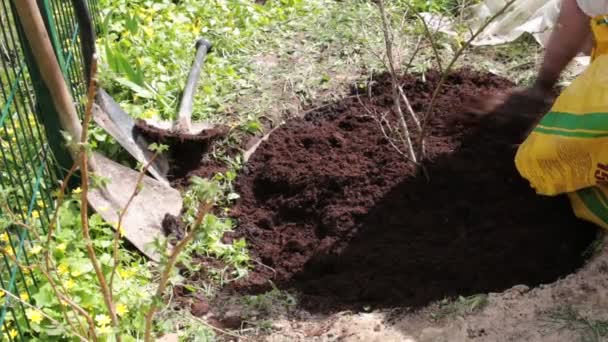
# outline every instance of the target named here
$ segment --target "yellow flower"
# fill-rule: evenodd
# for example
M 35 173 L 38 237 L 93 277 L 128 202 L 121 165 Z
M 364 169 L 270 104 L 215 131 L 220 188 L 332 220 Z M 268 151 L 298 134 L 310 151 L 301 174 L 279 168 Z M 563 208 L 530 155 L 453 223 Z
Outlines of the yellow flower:
M 67 301 L 66 301 L 62 299 L 61 298 L 60 302 L 62 306 L 67 306 L 68 305 Z
M 150 119 L 156 116 L 156 111 L 152 109 L 148 109 L 142 113 L 142 117 L 146 119 Z
M 58 272 L 61 276 L 62 275 L 67 273 L 69 269 L 67 265 L 65 264 L 60 264 L 58 267 Z
M 20 298 L 24 301 L 28 301 L 29 299 L 30 298 L 28 293 L 27 292 L 23 292 L 20 294 Z
M 65 282 L 64 286 L 65 284 L 66 289 L 68 289 L 68 290 L 74 287 L 75 283 L 73 280 L 74 279 L 69 279 Z
M 129 311 L 126 305 L 122 304 L 123 303 L 118 303 L 116 306 L 116 313 L 120 316 L 124 316 Z
M 11 142 L 16 142 L 17 141 L 16 137 L 13 136 L 11 139 Z
M 0 241 L 5 242 L 9 242 L 9 237 L 7 233 L 5 232 L 0 235 Z
M 9 136 L 10 136 L 14 133 L 13 129 L 9 128 L 8 127 L 7 131 L 6 131 Z
M 111 323 L 111 320 L 107 315 L 103 314 L 99 314 L 95 316 L 95 320 L 100 328 L 108 325 Z
M 13 256 L 14 254 L 14 252 L 12 248 L 5 248 L 7 249 L 3 249 L 3 253 L 9 256 Z
M 78 194 L 82 193 L 82 189 L 79 187 L 78 187 L 71 192 L 74 194 Z
M 40 217 L 40 214 L 38 210 L 33 210 L 31 214 L 32 216 L 32 218 L 37 219 Z
M 9 336 L 13 339 L 18 335 L 18 333 L 15 329 L 11 329 L 9 332 Z
M 33 247 L 32 247 L 30 251 L 31 254 L 34 255 L 38 254 L 42 249 L 42 247 L 38 245 L 37 245 Z
M 65 243 L 62 243 L 56 246 L 56 250 L 61 251 L 65 251 L 67 247 Z
M 30 321 L 31 322 L 38 324 L 43 320 L 43 315 L 37 310 L 31 309 L 27 309 L 26 311 L 26 315 L 27 317 Z
M 134 272 L 131 270 L 129 270 L 119 269 L 118 272 L 120 276 L 124 279 L 126 279 L 130 278 L 133 274 Z
M 99 334 L 108 334 L 113 330 L 108 326 L 100 326 L 102 327 L 97 327 Z
M 190 26 L 190 31 L 195 34 L 198 34 L 200 32 L 200 28 L 199 25 L 193 24 L 191 25 Z
M 30 286 L 33 285 L 33 281 L 29 278 L 27 280 L 26 278 L 25 284 L 26 282 L 26 286 Z
M 5 296 L 5 292 L 4 291 L 0 291 L 0 298 L 1 298 Z
M 36 203 L 39 208 L 44 208 L 45 206 L 43 201 L 41 200 L 37 200 Z
M 121 225 L 120 224 L 117 228 L 118 232 L 120 237 L 124 237 L 125 233 L 124 227 Z

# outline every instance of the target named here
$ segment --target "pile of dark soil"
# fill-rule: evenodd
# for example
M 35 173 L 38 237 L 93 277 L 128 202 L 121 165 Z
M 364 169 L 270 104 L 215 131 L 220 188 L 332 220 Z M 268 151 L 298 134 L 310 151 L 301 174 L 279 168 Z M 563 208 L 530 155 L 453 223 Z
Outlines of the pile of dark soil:
M 391 112 L 391 101 L 389 77 L 379 78 L 371 90 L 371 97 L 351 98 L 309 113 L 305 118 L 292 120 L 276 131 L 255 153 L 239 178 L 237 186 L 241 198 L 232 213 L 239 223 L 238 229 L 225 238 L 246 238 L 253 256 L 268 267 L 257 265 L 250 277 L 236 285 L 236 290 L 257 292 L 268 289 L 270 280 L 282 288 L 295 288 L 301 292 L 304 304 L 312 310 L 359 309 L 369 304 L 376 307 L 419 306 L 445 297 L 503 290 L 517 284 L 537 285 L 551 282 L 574 271 L 584 263 L 583 252 L 595 237 L 595 228 L 574 218 L 566 198 L 539 197 L 518 174 L 513 161 L 517 142 L 537 117 L 512 108 L 515 121 L 498 115 L 475 119 L 462 108 L 466 99 L 484 96 L 513 86 L 509 81 L 490 74 L 463 70 L 450 76 L 438 100 L 431 135 L 427 142 L 429 180 L 422 175 L 391 146 L 373 116 Z M 424 78 L 407 76 L 402 79 L 403 87 L 415 111 L 421 112 L 427 105 L 440 76 L 432 71 Z

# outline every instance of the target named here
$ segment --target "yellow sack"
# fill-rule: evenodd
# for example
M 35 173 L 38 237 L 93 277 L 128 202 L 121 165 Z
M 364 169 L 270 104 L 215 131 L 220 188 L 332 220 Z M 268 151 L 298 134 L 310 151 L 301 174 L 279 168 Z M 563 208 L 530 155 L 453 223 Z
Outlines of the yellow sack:
M 546 114 L 529 136 L 520 146 L 515 157 L 515 163 L 519 172 L 539 194 L 551 196 L 566 193 L 568 194 L 575 213 L 578 217 L 592 222 L 608 230 L 608 20 L 599 17 L 592 19 L 591 24 L 596 43 L 592 58 L 592 62 L 588 69 L 571 83 L 556 100 L 550 112 Z

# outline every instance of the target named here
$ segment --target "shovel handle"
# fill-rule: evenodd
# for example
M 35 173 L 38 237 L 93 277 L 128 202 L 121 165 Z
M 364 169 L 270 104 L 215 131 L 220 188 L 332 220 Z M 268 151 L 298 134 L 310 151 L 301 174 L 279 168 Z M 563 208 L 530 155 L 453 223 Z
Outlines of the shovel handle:
M 196 41 L 196 53 L 182 96 L 174 127 L 175 130 L 182 132 L 189 132 L 191 128 L 191 117 L 193 109 L 193 103 L 194 97 L 200 76 L 203 62 L 207 54 L 211 48 L 211 44 L 208 40 L 201 38 Z
M 20 0 L 14 2 L 19 17 L 34 58 L 37 65 L 40 70 L 41 77 L 47 86 L 52 97 L 53 103 L 58 113 L 61 127 L 72 137 L 73 141 L 80 141 L 82 131 L 82 127 L 77 115 L 75 104 L 62 73 L 41 15 L 36 0 Z M 74 160 L 77 160 L 77 152 L 70 150 Z

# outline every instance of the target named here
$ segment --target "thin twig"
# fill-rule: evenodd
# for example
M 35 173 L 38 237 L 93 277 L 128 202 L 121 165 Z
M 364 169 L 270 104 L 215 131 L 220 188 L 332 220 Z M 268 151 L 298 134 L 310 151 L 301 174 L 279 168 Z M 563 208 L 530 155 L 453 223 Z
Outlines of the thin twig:
M 68 181 L 77 167 L 73 166 L 72 167 L 64 179 L 60 190 L 60 194 L 48 229 L 44 252 L 44 257 L 46 270 L 43 268 L 36 265 L 25 266 L 18 262 L 14 256 L 4 253 L 8 257 L 21 269 L 26 269 L 30 270 L 36 268 L 40 270 L 47 279 L 56 297 L 61 299 L 62 293 L 57 289 L 57 285 L 48 272 L 50 271 L 57 272 L 50 259 L 50 242 L 52 239 L 55 223 L 57 220 L 59 210 L 63 201 L 63 194 Z M 33 233 L 36 237 L 36 239 L 41 240 L 41 238 L 36 229 L 22 222 L 20 222 L 15 213 L 10 208 L 6 202 L 3 206 L 6 212 L 10 217 L 12 224 Z M 74 325 L 68 315 L 66 309 L 62 306 L 60 306 L 61 313 L 69 326 L 75 331 L 78 330 Z M 86 330 L 80 321 L 78 321 L 82 333 Z M 60 284 L 64 293 L 67 293 L 67 291 L 61 282 Z M 79 313 L 78 309 L 71 306 L 75 314 Z M 92 339 L 96 340 L 93 329 Z
M 411 67 L 414 61 L 421 49 L 422 37 L 419 37 L 417 43 L 411 56 L 408 62 L 405 67 L 405 72 L 406 74 Z
M 50 321 L 59 326 L 65 326 L 59 322 L 48 315 L 42 310 L 40 308 L 36 307 L 16 296 L 10 292 L 0 287 L 0 291 L 13 299 L 18 301 L 22 304 L 38 312 Z M 88 339 L 77 333 L 73 331 L 69 332 L 79 338 L 80 338 L 80 340 L 85 342 L 89 341 Z
M 112 294 L 109 288 L 95 252 L 89 230 L 88 203 L 87 199 L 89 186 L 88 161 L 87 145 L 88 137 L 88 128 L 92 114 L 92 109 L 96 88 L 96 81 L 97 57 L 94 55 L 92 59 L 91 76 L 88 92 L 87 103 L 80 140 L 81 174 L 81 213 L 82 229 L 88 256 L 93 267 L 100 285 L 102 294 L 111 319 L 113 328 L 118 332 L 119 330 L 119 322 L 114 305 Z M 122 340 L 119 333 L 114 336 L 117 342 Z
M 153 342 L 152 331 L 153 319 L 158 308 L 158 304 L 162 302 L 162 298 L 164 294 L 172 271 L 177 261 L 178 257 L 188 244 L 194 239 L 201 227 L 202 221 L 213 205 L 213 203 L 207 202 L 202 202 L 199 206 L 197 217 L 189 232 L 172 250 L 166 265 L 162 273 L 159 281 L 157 290 L 153 298 L 148 311 L 145 316 L 145 323 L 144 342 Z
M 76 303 L 69 298 L 65 293 L 61 293 L 57 288 L 57 286 L 51 275 L 44 269 L 40 268 L 40 270 L 48 281 L 54 292 L 56 297 L 60 300 L 60 306 L 65 313 L 65 310 L 61 302 L 62 301 L 66 303 L 78 314 L 82 315 L 88 323 L 89 327 L 88 331 L 90 335 L 90 338 L 94 341 L 99 341 L 95 331 L 95 324 L 92 318 L 89 313 Z M 76 320 L 82 325 L 80 326 L 84 329 L 80 320 Z M 64 313 L 64 317 L 68 315 Z
M 437 48 L 437 44 L 435 42 L 433 33 L 430 30 L 425 20 L 422 16 L 413 6 L 409 1 L 404 2 L 408 8 L 412 11 L 422 24 L 424 28 L 425 33 L 431 44 L 431 47 L 435 56 L 437 66 L 440 73 L 443 73 L 442 61 Z
M 56 203 L 56 207 L 51 221 L 48 228 L 44 254 L 44 261 L 46 269 L 45 273 L 51 272 L 58 274 L 56 267 L 52 261 L 50 252 L 51 248 L 51 243 L 56 225 L 58 221 L 59 210 L 63 203 L 66 189 L 69 181 L 78 167 L 77 161 L 74 161 L 74 163 L 64 178 L 61 185 Z M 53 291 L 58 298 L 60 294 L 55 283 L 50 276 L 47 279 Z M 60 305 L 60 309 L 67 322 L 71 325 L 71 322 L 64 307 Z M 60 284 L 65 294 L 67 291 L 62 284 Z M 92 337 L 96 342 L 97 338 L 93 333 Z M 78 310 L 72 306 L 70 307 L 74 310 Z
M 158 152 L 155 152 L 150 160 L 140 172 L 134 189 L 127 203 L 120 213 L 117 227 L 114 235 L 113 256 L 114 261 L 111 273 L 109 284 L 110 290 L 113 294 L 113 282 L 119 263 L 119 244 L 121 236 L 122 222 L 132 202 L 135 198 L 140 192 L 144 177 L 150 167 L 158 157 Z
M 396 151 L 398 153 L 405 157 L 407 157 L 406 153 L 405 153 L 394 143 L 392 138 L 389 136 L 384 128 L 384 122 L 386 122 L 386 124 L 391 130 L 389 121 L 387 120 L 383 117 L 379 118 L 373 118 L 378 122 L 382 135 L 386 138 L 389 143 Z
M 418 119 L 417 115 L 414 111 L 406 95 L 401 86 L 399 86 L 398 89 L 401 96 L 406 106 L 406 108 L 412 119 L 415 123 L 418 130 L 420 131 L 422 127 L 421 126 L 420 120 Z
M 25 270 L 30 272 L 35 269 L 37 269 L 44 275 L 54 292 L 56 297 L 61 301 L 62 300 L 69 304 L 75 312 L 75 314 L 82 314 L 89 323 L 89 331 L 94 341 L 97 341 L 94 328 L 94 323 L 89 314 L 77 304 L 72 301 L 63 293 L 58 290 L 55 282 L 52 278 L 48 271 L 36 264 L 28 265 L 24 265 L 12 254 L 7 253 L 4 249 L 0 250 L 3 255 L 11 260 L 21 271 Z M 60 305 L 62 312 L 67 323 L 74 331 L 78 330 L 68 318 L 68 317 L 64 307 Z M 86 330 L 79 321 L 81 327 L 84 332 Z
M 433 118 L 433 112 L 437 98 L 443 85 L 447 79 L 452 68 L 461 55 L 471 44 L 492 22 L 505 13 L 508 8 L 517 0 L 511 0 L 483 24 L 457 51 L 444 71 L 432 95 L 430 103 L 423 119 L 422 130 L 420 141 L 423 142 L 426 138 L 430 122 Z M 423 144 L 419 144 L 419 149 L 418 153 L 421 153 Z
M 227 331 L 220 328 L 216 327 L 201 319 L 197 317 L 194 316 L 190 317 L 205 326 L 222 334 L 236 338 L 240 340 L 247 341 L 253 341 L 253 340 Z
M 386 48 L 386 52 L 389 64 L 389 70 L 391 74 L 392 82 L 392 91 L 394 108 L 402 128 L 408 150 L 409 157 L 414 163 L 418 163 L 415 149 L 413 145 L 408 126 L 401 108 L 398 87 L 398 81 L 393 58 L 393 42 L 390 36 L 390 28 L 386 11 L 385 9 L 383 0 L 375 0 L 379 8 L 382 20 L 382 24 Z

